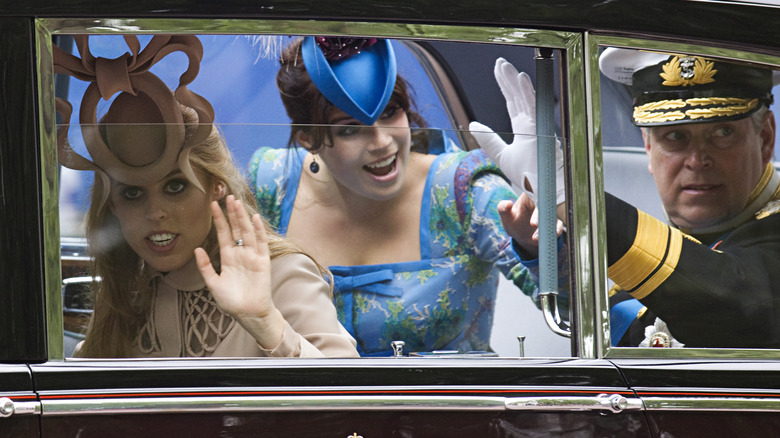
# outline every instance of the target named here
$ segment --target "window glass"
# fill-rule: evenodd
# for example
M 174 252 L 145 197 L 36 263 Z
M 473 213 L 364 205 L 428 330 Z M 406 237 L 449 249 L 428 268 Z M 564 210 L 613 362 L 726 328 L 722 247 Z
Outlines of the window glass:
M 549 331 L 539 308 L 533 272 L 519 264 L 497 214 L 497 201 L 517 196 L 503 174 L 485 155 L 463 155 L 480 145 L 468 131 L 468 122 L 478 120 L 508 143 L 527 136 L 534 143 L 535 130 L 517 132 L 493 73 L 496 57 L 502 57 L 534 78 L 534 48 L 436 41 L 390 40 L 399 76 L 405 80 L 412 105 L 406 113 L 394 90 L 387 106 L 371 127 L 347 113 L 327 109 L 323 127 L 294 125 L 282 101 L 276 79 L 282 51 L 299 36 L 198 35 L 204 53 L 195 77 L 185 88 L 207 99 L 214 111 L 213 123 L 253 191 L 255 204 L 273 228 L 330 270 L 334 277 L 333 315 L 357 340 L 357 350 L 362 356 L 391 355 L 390 341 L 404 341 L 403 354 L 481 356 L 570 356 L 570 341 Z M 101 248 L 128 242 L 127 249 L 140 256 L 144 250 L 161 260 L 131 258 L 134 273 L 127 281 L 138 281 L 138 271 L 146 285 L 169 284 L 176 292 L 174 326 L 166 326 L 152 314 L 162 311 L 163 290 L 156 286 L 129 290 L 118 305 L 138 314 L 133 326 L 141 335 L 127 338 L 135 355 L 175 356 L 166 344 L 164 329 L 181 330 L 179 354 L 212 356 L 211 348 L 231 335 L 236 322 L 220 313 L 217 299 L 207 291 L 193 298 L 171 275 L 180 272 L 181 263 L 163 261 L 177 244 L 184 248 L 185 236 L 202 227 L 199 218 L 198 199 L 179 205 L 180 222 L 175 225 L 141 225 L 154 216 L 174 216 L 173 212 L 152 204 L 155 189 L 163 200 L 188 192 L 220 198 L 219 186 L 199 173 L 206 164 L 195 164 L 192 176 L 176 164 L 172 174 L 160 174 L 148 181 L 131 169 L 126 184 L 115 180 L 127 163 L 156 163 L 155 139 L 170 139 L 178 124 L 157 125 L 150 108 L 164 112 L 157 103 L 128 105 L 130 114 L 114 113 L 119 93 L 100 89 L 106 96 L 91 104 L 86 113 L 110 128 L 91 125 L 79 116 L 91 80 L 57 73 L 57 95 L 73 107 L 67 139 L 71 152 L 59 154 L 107 163 L 85 145 L 95 140 L 112 155 L 128 151 L 121 164 L 104 165 L 108 170 L 60 168 L 60 213 L 62 234 L 66 357 L 83 338 L 94 303 L 88 290 L 124 281 L 92 277 L 86 225 L 91 202 L 105 202 L 104 213 L 115 223 L 114 235 L 93 226 Z M 176 90 L 183 72 L 194 62 L 185 52 L 173 50 L 148 70 L 171 90 Z M 91 35 L 88 48 L 94 57 L 115 59 L 131 51 L 121 35 Z M 550 79 L 554 96 L 552 130 L 565 145 L 557 61 Z M 360 203 L 360 216 L 340 205 L 340 190 L 373 201 Z M 59 35 L 56 43 L 75 58 L 84 56 L 84 44 Z M 312 146 L 320 134 L 324 144 L 312 158 L 303 148 L 288 149 L 292 131 L 299 146 Z M 92 189 L 99 174 L 108 174 L 110 191 Z M 229 232 L 230 250 L 246 245 L 240 234 Z M 150 35 L 138 35 L 140 53 L 155 42 Z M 371 162 L 364 162 L 371 148 L 387 148 Z M 402 147 L 409 141 L 415 154 L 406 164 Z M 297 328 L 292 311 L 280 309 L 294 332 Z M 393 202 L 399 206 L 382 215 L 370 216 Z M 568 297 L 561 297 L 563 317 L 568 320 Z M 404 183 L 395 188 L 394 175 L 400 167 Z M 197 332 L 198 342 L 187 342 L 188 330 Z M 107 124 L 115 116 L 136 122 Z M 303 336 L 308 344 L 322 341 L 315 335 Z M 127 240 L 140 233 L 139 247 Z M 111 268 L 127 271 L 127 261 Z M 391 145 L 364 146 L 385 140 Z M 198 138 L 196 128 L 184 138 Z M 567 270 L 558 281 L 568 284 Z M 200 276 L 194 268 L 186 279 Z M 143 142 L 127 140 L 143 134 Z M 117 65 L 132 65 L 129 57 Z M 205 123 L 196 108 L 199 126 Z M 294 57 L 293 66 L 305 61 Z M 201 192 L 194 181 L 204 182 Z
M 683 347 L 777 348 L 771 315 L 776 299 L 778 279 L 773 276 L 775 216 L 779 180 L 776 173 L 773 94 L 777 89 L 777 72 L 764 65 L 682 53 L 612 48 L 604 48 L 600 55 L 604 171 L 606 198 L 607 234 L 611 332 L 613 346 Z
M 215 120 L 229 145 L 239 166 L 247 167 L 253 152 L 260 146 L 285 147 L 289 138 L 289 118 L 284 110 L 274 78 L 279 68 L 279 50 L 293 40 L 294 36 L 224 35 L 198 35 L 203 45 L 204 55 L 198 74 L 189 87 L 208 99 L 215 108 Z M 393 45 L 398 61 L 398 70 L 413 86 L 416 100 L 421 103 L 418 110 L 430 126 L 453 131 L 453 124 L 427 74 L 418 60 L 402 41 L 394 41 Z M 62 171 L 63 185 L 60 198 L 62 230 L 64 236 L 83 236 L 82 218 L 88 205 L 88 193 L 84 188 L 91 175 L 84 173 L 74 173 L 65 167 Z M 128 51 L 121 35 L 95 35 L 90 38 L 90 49 L 96 57 L 116 58 Z M 150 68 L 168 87 L 175 89 L 181 72 L 180 67 L 187 60 L 183 53 L 173 53 Z M 62 76 L 66 83 L 58 87 L 76 109 L 89 83 L 70 76 Z M 87 153 L 79 134 L 75 131 L 71 136 L 71 145 L 77 153 Z M 78 55 L 78 51 L 70 36 L 59 36 L 62 45 L 70 48 L 72 54 Z M 139 35 L 139 42 L 144 46 L 152 37 L 148 35 Z M 258 124 L 262 124 L 262 137 L 257 138 Z M 459 147 L 459 137 L 453 136 L 452 141 Z M 101 102 L 100 107 L 107 107 L 110 102 Z

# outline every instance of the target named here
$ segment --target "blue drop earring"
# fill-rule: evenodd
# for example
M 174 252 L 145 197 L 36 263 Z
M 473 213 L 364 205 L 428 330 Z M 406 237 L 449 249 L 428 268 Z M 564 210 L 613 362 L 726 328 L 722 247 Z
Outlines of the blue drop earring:
M 320 168 L 319 164 L 316 161 L 316 156 L 314 155 L 312 155 L 312 162 L 311 162 L 309 167 L 311 172 L 315 174 L 319 172 Z

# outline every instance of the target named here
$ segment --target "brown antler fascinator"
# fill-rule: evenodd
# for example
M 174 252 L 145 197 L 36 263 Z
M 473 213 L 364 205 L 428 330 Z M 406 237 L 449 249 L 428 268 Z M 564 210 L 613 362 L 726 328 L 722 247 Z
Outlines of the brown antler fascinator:
M 213 128 L 214 112 L 210 102 L 185 87 L 197 77 L 203 53 L 201 42 L 193 35 L 155 35 L 142 51 L 137 36 L 128 35 L 123 38 L 131 51 L 113 60 L 94 56 L 89 51 L 89 35 L 74 36 L 80 58 L 54 47 L 54 72 L 66 74 L 90 83 L 80 103 L 79 120 L 84 141 L 93 161 L 76 153 L 67 142 L 68 126 L 72 109 L 69 103 L 57 98 L 57 111 L 63 115 L 63 124 L 57 134 L 59 159 L 63 166 L 77 170 L 94 170 L 103 180 L 103 195 L 101 203 L 105 203 L 109 195 L 110 183 L 108 178 L 130 185 L 142 185 L 162 179 L 175 163 L 189 181 L 204 192 L 190 165 L 189 154 L 191 148 L 206 139 Z M 184 52 L 189 60 L 188 69 L 180 76 L 178 88 L 173 93 L 149 68 L 172 52 Z M 185 137 L 185 126 L 179 104 L 189 107 L 198 114 L 198 126 L 193 135 Z M 98 126 L 97 108 L 100 98 L 107 100 L 119 93 Z

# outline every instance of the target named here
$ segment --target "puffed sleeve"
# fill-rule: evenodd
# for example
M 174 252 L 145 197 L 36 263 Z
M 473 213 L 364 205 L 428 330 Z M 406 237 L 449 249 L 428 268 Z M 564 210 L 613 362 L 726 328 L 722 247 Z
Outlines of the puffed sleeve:
M 471 215 L 468 232 L 469 239 L 480 258 L 493 264 L 526 295 L 530 297 L 538 304 L 538 291 L 533 273 L 517 259 L 512 246 L 512 241 L 504 229 L 499 216 L 497 207 L 499 202 L 503 200 L 513 200 L 517 198 L 507 181 L 497 173 L 484 172 L 473 180 L 471 192 Z M 561 301 L 567 306 L 568 300 L 563 297 Z
M 302 254 L 289 254 L 272 260 L 272 295 L 274 303 L 286 321 L 282 342 L 272 349 L 261 348 L 268 357 L 358 357 L 356 342 L 338 321 L 335 308 L 332 302 L 329 284 L 322 278 L 316 265 L 310 258 Z
M 516 196 L 506 179 L 496 165 L 482 150 L 478 149 L 467 153 L 454 155 L 458 159 L 452 182 L 452 194 L 459 218 L 466 234 L 467 241 L 479 259 L 495 267 L 527 295 L 531 296 L 536 287 L 524 266 L 515 258 L 511 245 L 511 240 L 504 230 L 497 209 L 498 203 L 503 200 L 515 200 Z

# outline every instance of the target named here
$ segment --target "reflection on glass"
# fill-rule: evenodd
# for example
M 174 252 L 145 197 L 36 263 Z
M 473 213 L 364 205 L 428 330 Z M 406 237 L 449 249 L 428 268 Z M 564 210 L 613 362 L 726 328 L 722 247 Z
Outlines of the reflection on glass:
M 312 83 L 299 38 L 281 37 L 285 51 L 269 59 L 247 54 L 226 57 L 223 48 L 238 46 L 250 51 L 252 39 L 233 36 L 203 36 L 204 56 L 199 75 L 186 88 L 207 98 L 214 110 L 213 123 L 196 110 L 193 122 L 153 124 L 155 105 L 124 102 L 112 95 L 98 106 L 95 125 L 73 125 L 68 138 L 72 152 L 96 164 L 93 173 L 62 167 L 62 234 L 88 238 L 99 277 L 93 327 L 107 327 L 92 344 L 116 345 L 117 349 L 90 347 L 89 335 L 77 356 L 350 356 L 351 338 L 362 356 L 390 355 L 392 341 L 403 340 L 406 354 L 438 352 L 517 356 L 517 336 L 526 336 L 526 355 L 569 355 L 569 341 L 548 333 L 534 301 L 535 286 L 530 272 L 517 260 L 498 214 L 498 203 L 517 196 L 501 171 L 480 151 L 467 151 L 476 144 L 471 135 L 452 128 L 464 124 L 450 110 L 470 102 L 440 89 L 443 78 L 435 77 L 416 45 L 392 40 L 398 74 L 384 90 L 348 90 L 348 97 L 360 105 L 361 93 L 386 95 L 375 114 L 357 114 L 349 105 L 333 106 L 320 89 L 328 86 Z M 245 179 L 251 191 L 243 207 L 261 212 L 271 240 L 271 287 L 274 305 L 283 315 L 282 333 L 261 329 L 268 320 L 246 318 L 210 284 L 188 284 L 202 277 L 191 256 L 198 246 L 223 275 L 232 272 L 226 258 L 247 253 L 246 236 L 234 217 L 222 242 L 215 240 L 210 202 L 217 199 L 227 214 L 226 194 L 241 195 Z M 95 138 L 126 165 L 151 167 L 165 155 L 174 131 L 183 132 L 190 165 L 177 159 L 147 177 L 143 172 L 113 172 L 89 145 Z M 167 66 L 168 56 L 151 70 L 171 89 L 176 90 L 186 56 Z M 208 147 L 188 144 L 206 122 L 219 159 L 199 154 Z M 330 42 L 331 48 L 356 59 L 370 55 L 376 44 L 368 42 L 353 54 L 345 42 Z M 92 35 L 89 46 L 112 53 L 124 41 Z M 101 305 L 120 308 L 132 317 L 123 321 L 97 317 Z M 354 71 L 340 70 L 328 59 L 337 80 L 344 83 L 361 82 Z M 84 85 L 74 79 L 66 97 L 79 109 Z M 492 72 L 495 55 L 477 76 L 500 93 Z M 137 285 L 120 297 L 109 297 L 105 291 L 119 284 Z M 443 52 L 468 49 L 482 54 L 481 47 L 438 43 Z M 120 245 L 125 252 L 105 266 L 101 256 Z M 229 178 L 215 171 L 219 160 L 236 169 Z M 532 50 L 514 47 L 523 62 L 530 63 Z M 118 278 L 103 273 L 120 267 L 132 269 Z M 509 131 L 503 120 L 496 123 L 483 119 L 498 131 Z M 299 248 L 312 257 L 282 256 Z M 236 165 L 224 160 L 223 149 L 228 147 Z M 321 276 L 312 259 L 330 271 Z M 278 334 L 274 342 L 263 338 L 266 331 Z M 512 51 L 504 47 L 496 52 L 511 58 Z M 493 101 L 497 113 L 504 113 L 506 107 Z M 388 60 L 387 50 L 376 55 L 378 60 Z M 98 134 L 81 138 L 93 126 Z M 332 302 L 327 281 L 333 276 Z M 160 217 L 176 219 L 166 226 Z M 260 295 L 241 304 L 265 299 Z M 455 72 L 475 78 L 475 72 Z M 220 80 L 202 80 L 212 74 Z M 375 75 L 389 75 L 380 68 Z
M 693 347 L 776 348 L 780 345 L 774 313 L 778 282 L 774 277 L 777 246 L 773 244 L 780 179 L 773 165 L 775 115 L 769 109 L 772 102 L 773 72 L 763 67 L 677 53 L 665 53 L 609 48 L 602 52 L 600 59 L 603 107 L 611 107 L 608 92 L 622 89 L 626 95 L 615 99 L 622 104 L 623 132 L 640 132 L 645 147 L 638 151 L 604 144 L 607 208 L 608 274 L 615 285 L 610 292 L 612 345 L 654 347 Z M 614 122 L 605 118 L 605 126 Z
M 93 172 L 95 180 L 85 221 L 86 238 L 94 272 L 92 318 L 83 341 L 73 349 L 76 357 L 357 357 L 354 340 L 338 321 L 331 299 L 332 288 L 323 276 L 327 271 L 302 249 L 276 234 L 258 213 L 242 171 L 234 163 L 227 146 L 214 125 L 214 106 L 187 87 L 197 73 L 202 44 L 195 36 L 155 36 L 141 51 L 135 36 L 126 38 L 133 60 L 94 58 L 89 49 L 89 36 L 76 36 L 79 57 L 55 48 L 55 70 L 90 83 L 79 106 L 80 130 L 90 159 L 73 151 L 68 141 L 68 124 L 58 128 L 59 163 L 70 169 Z M 149 66 L 174 51 L 189 55 L 175 92 L 148 70 Z M 59 99 L 56 105 L 66 123 L 70 120 L 70 105 Z M 115 96 L 106 113 L 98 115 L 97 101 Z

